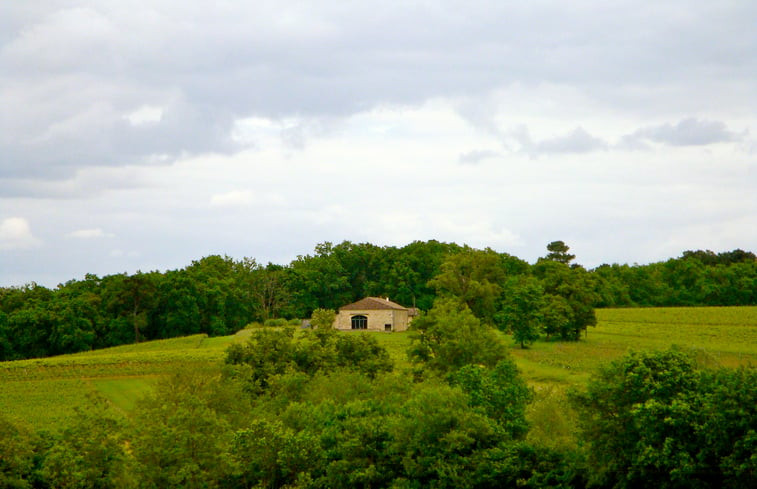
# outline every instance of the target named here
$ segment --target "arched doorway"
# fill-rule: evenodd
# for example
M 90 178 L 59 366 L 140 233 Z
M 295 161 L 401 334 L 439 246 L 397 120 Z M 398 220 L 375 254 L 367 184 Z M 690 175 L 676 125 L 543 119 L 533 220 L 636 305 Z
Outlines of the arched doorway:
M 351 317 L 351 329 L 367 329 L 367 317 L 363 315 L 356 315 Z

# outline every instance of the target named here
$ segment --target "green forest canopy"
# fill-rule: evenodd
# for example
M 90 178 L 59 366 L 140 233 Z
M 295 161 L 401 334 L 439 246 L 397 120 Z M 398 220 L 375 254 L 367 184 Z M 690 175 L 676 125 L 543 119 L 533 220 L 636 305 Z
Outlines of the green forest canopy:
M 718 253 L 707 251 L 685 251 L 680 257 L 645 265 L 603 265 L 589 271 L 577 264 L 563 241 L 548 243 L 546 256 L 532 264 L 508 254 L 431 240 L 398 247 L 346 242 L 318 244 L 313 254 L 299 256 L 288 265 L 262 264 L 251 258 L 236 259 L 215 255 L 204 257 L 179 270 L 98 276 L 87 274 L 83 280 L 72 280 L 51 289 L 35 284 L 0 289 L 0 360 L 38 357 L 88 350 L 138 341 L 204 333 L 212 336 L 230 334 L 253 322 L 263 322 L 276 318 L 306 318 L 316 309 L 335 309 L 366 296 L 385 296 L 401 304 L 429 311 L 438 297 L 451 298 L 467 306 L 480 321 L 512 332 L 523 347 L 541 335 L 576 341 L 584 329 L 594 324 L 593 307 L 757 305 L 757 264 L 754 253 L 740 250 Z

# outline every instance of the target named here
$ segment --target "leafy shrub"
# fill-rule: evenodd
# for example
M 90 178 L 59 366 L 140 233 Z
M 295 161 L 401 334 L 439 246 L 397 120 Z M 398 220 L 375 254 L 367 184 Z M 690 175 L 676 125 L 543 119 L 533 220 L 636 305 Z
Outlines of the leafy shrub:
M 34 441 L 33 436 L 26 428 L 15 425 L 0 415 L 0 487 L 5 487 L 22 489 L 31 487 L 30 479 L 34 466 Z
M 287 326 L 288 322 L 285 318 L 270 318 L 265 320 L 264 325 L 264 326 L 271 327 L 282 327 Z
M 332 310 L 328 309 L 317 309 L 312 312 L 311 318 L 311 324 L 313 328 L 320 329 L 327 329 L 332 328 L 334 321 L 336 317 L 336 313 Z
M 672 350 L 650 353 L 632 353 L 603 369 L 589 384 L 586 392 L 575 395 L 574 400 L 580 411 L 584 438 L 591 444 L 589 460 L 596 482 L 622 488 L 627 487 L 652 486 L 663 488 L 686 487 L 757 487 L 757 459 L 754 455 L 757 444 L 757 370 L 752 368 L 708 370 L 697 370 L 693 357 L 679 350 Z
M 390 372 L 393 368 L 393 364 L 386 349 L 381 346 L 374 337 L 366 335 L 354 335 L 340 334 L 332 329 L 303 331 L 296 337 L 293 326 L 277 330 L 262 330 L 252 336 L 245 345 L 235 344 L 227 348 L 226 364 L 237 368 L 231 368 L 231 374 L 246 377 L 250 388 L 254 391 L 267 389 L 272 376 L 281 375 L 287 371 L 292 370 L 312 375 L 321 370 L 331 370 L 341 367 L 348 367 L 372 377 L 381 372 Z
M 468 364 L 478 364 L 492 367 L 508 355 L 502 341 L 493 329 L 476 318 L 467 306 L 454 299 L 441 299 L 434 302 L 434 306 L 428 313 L 414 320 L 411 326 L 411 339 L 413 343 L 407 354 L 414 362 L 421 363 L 438 373 L 451 373 Z

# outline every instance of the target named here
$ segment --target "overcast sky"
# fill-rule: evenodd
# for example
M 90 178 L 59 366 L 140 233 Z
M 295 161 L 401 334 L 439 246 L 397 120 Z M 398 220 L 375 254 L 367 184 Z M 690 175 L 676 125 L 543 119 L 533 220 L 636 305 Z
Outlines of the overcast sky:
M 284 264 L 323 241 L 349 241 L 401 246 L 415 240 L 435 239 L 491 248 L 534 261 L 552 240 L 564 240 L 587 268 L 606 263 L 647 263 L 673 257 L 688 249 L 757 249 L 757 1 L 622 1 L 358 1 L 30 0 L 0 2 L 0 287 L 35 282 L 50 286 L 84 275 L 174 269 L 213 253 Z

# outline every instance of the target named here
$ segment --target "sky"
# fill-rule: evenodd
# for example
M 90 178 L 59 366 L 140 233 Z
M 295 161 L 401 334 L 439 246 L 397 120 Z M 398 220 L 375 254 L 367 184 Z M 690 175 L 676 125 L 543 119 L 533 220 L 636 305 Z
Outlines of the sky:
M 395 246 L 430 239 L 495 249 L 534 262 L 554 239 L 566 242 L 581 264 L 591 268 L 604 263 L 651 263 L 696 249 L 757 251 L 757 1 L 747 1 L 414 1 L 364 1 L 30 0 L 0 2 L 0 287 L 35 283 L 51 286 L 92 273 L 100 275 L 181 268 L 211 253 L 285 264 L 323 242 L 353 241 Z

